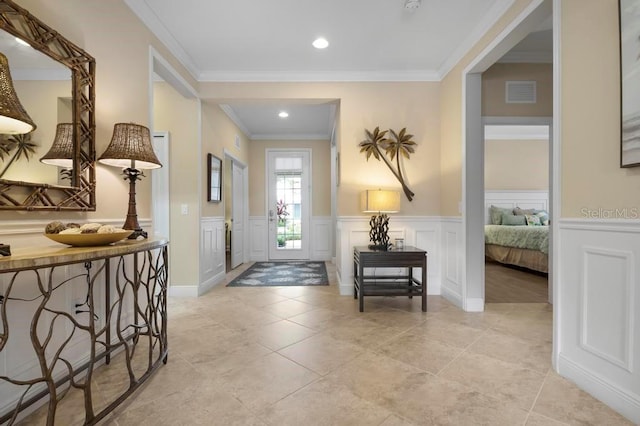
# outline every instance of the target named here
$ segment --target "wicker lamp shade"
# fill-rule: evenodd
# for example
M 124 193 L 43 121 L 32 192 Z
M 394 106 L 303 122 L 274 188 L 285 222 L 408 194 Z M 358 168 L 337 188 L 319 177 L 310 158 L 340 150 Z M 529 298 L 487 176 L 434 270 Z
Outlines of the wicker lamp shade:
M 139 169 L 152 169 L 162 167 L 162 165 L 155 154 L 152 147 L 149 129 L 144 126 L 132 123 L 116 123 L 114 129 L 112 139 L 106 150 L 98 160 L 101 163 L 117 167 Z
M 0 134 L 23 134 L 28 133 L 34 130 L 36 126 L 20 102 L 15 91 L 10 73 L 8 61 L 5 55 L 0 52 Z
M 54 140 L 50 149 L 40 160 L 42 163 L 67 168 L 72 168 L 73 166 L 74 149 L 73 132 L 73 123 L 58 123 Z

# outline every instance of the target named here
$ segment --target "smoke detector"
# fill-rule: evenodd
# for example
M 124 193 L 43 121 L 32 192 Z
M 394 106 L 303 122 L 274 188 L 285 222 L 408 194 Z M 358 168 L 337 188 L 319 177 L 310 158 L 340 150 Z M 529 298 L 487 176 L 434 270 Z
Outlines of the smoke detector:
M 416 10 L 420 7 L 421 3 L 421 0 L 405 0 L 405 3 L 404 6 L 407 11 L 412 12 Z

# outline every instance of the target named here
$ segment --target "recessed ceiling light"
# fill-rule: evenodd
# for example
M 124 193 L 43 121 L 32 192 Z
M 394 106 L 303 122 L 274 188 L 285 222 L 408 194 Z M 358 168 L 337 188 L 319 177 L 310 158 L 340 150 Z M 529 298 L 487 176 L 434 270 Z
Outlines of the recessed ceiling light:
M 280 111 L 282 112 L 279 112 L 278 116 L 281 118 L 286 118 L 290 115 L 285 111 Z
M 22 45 L 27 46 L 31 47 L 30 46 L 30 44 L 20 38 L 16 37 L 15 38 L 16 42 L 17 42 Z
M 329 43 L 325 38 L 317 38 L 317 39 L 313 41 L 312 45 L 316 48 L 319 49 L 323 49 L 327 47 L 328 47 Z

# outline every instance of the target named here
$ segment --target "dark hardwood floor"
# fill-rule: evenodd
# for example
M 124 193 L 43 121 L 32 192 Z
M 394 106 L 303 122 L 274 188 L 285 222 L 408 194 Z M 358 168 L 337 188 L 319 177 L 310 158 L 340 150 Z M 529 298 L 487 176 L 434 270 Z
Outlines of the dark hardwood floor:
M 506 266 L 496 262 L 490 261 L 485 261 L 485 303 L 543 303 L 548 302 L 548 278 L 546 274 L 539 273 L 520 268 Z

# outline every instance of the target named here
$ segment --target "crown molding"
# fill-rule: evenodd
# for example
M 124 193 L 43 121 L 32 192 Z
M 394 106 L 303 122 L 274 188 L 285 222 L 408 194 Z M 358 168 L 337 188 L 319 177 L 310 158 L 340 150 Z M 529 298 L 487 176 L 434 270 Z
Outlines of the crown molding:
M 412 81 L 419 82 L 431 82 L 440 80 L 438 72 L 434 70 L 405 70 L 401 71 L 300 71 L 296 72 L 284 71 L 211 71 L 203 72 L 198 75 L 198 81 L 203 82 L 408 82 Z
M 230 120 L 237 125 L 239 129 L 243 132 L 245 136 L 251 139 L 251 133 L 247 127 L 241 119 L 237 115 L 233 109 L 227 104 L 219 104 L 220 107 Z
M 168 49 L 187 70 L 196 81 L 200 72 L 191 58 L 173 36 L 166 28 L 152 11 L 144 0 L 124 0 L 125 3 L 143 23 Z
M 480 21 L 469 35 L 448 58 L 443 64 L 438 71 L 439 80 L 444 79 L 448 73 L 452 70 L 485 34 L 490 29 L 494 26 L 497 22 L 515 2 L 515 0 L 498 0 L 489 10 L 484 19 Z

